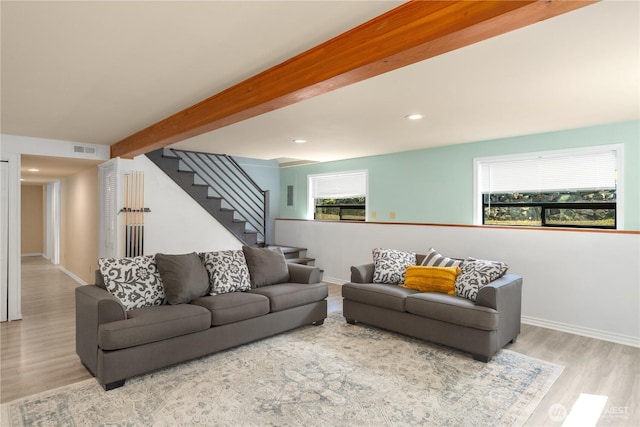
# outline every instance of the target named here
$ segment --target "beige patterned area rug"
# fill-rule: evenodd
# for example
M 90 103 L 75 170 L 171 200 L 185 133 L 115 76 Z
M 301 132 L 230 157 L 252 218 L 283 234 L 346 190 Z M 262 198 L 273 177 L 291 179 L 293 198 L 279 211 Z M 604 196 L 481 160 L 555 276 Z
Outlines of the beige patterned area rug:
M 106 392 L 93 379 L 11 402 L 2 405 L 2 426 L 261 426 L 335 426 L 484 425 L 499 426 L 520 425 L 525 422 L 562 371 L 563 367 L 503 349 L 487 364 L 473 360 L 468 354 L 361 325 L 348 325 L 340 314 L 331 314 L 323 326 L 308 326 L 254 343 L 130 379 L 124 387 Z

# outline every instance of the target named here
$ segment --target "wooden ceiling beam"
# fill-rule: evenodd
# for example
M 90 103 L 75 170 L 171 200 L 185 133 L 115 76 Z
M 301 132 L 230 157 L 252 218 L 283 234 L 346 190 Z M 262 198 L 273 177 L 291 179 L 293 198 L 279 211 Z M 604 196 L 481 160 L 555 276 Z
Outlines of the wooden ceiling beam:
M 274 110 L 293 104 L 384 73 L 562 14 L 596 2 L 595 0 L 465 1 L 410 1 L 357 27 L 156 123 L 112 145 L 111 157 L 130 158 Z

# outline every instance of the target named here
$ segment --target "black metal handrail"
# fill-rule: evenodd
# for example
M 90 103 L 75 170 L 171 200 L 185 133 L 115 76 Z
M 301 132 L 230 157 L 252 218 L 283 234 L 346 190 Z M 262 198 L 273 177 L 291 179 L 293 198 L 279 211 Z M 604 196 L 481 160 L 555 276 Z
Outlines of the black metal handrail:
M 268 190 L 262 190 L 258 185 L 234 159 L 227 155 L 195 152 L 175 149 L 169 149 L 181 162 L 181 167 L 195 173 L 196 177 L 211 189 L 213 197 L 221 197 L 237 215 L 234 219 L 245 221 L 250 229 L 258 233 L 258 242 L 267 243 L 268 194 Z

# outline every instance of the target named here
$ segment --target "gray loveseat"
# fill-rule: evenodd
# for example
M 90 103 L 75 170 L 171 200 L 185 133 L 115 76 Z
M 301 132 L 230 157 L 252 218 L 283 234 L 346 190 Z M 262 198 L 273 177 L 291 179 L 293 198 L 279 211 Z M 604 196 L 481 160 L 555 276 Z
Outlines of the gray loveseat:
M 327 315 L 327 285 L 320 282 L 320 271 L 317 267 L 285 263 L 287 282 L 256 287 L 252 280 L 252 288 L 248 290 L 201 296 L 185 303 L 157 305 L 127 310 L 120 300 L 106 289 L 102 273 L 96 272 L 96 284 L 78 287 L 76 291 L 76 350 L 82 362 L 106 390 L 122 386 L 127 378 L 195 358 L 267 337 L 308 324 L 322 325 Z M 263 265 L 258 268 L 271 268 Z
M 515 341 L 520 331 L 522 278 L 512 274 L 506 274 L 480 289 L 475 302 L 455 295 L 433 292 L 422 292 L 394 284 L 373 283 L 374 263 L 351 267 L 351 281 L 342 285 L 343 307 L 343 314 L 349 324 L 354 324 L 359 322 L 449 346 L 471 353 L 474 359 L 486 362 L 499 350 L 508 343 Z M 417 255 L 418 265 L 423 261 L 425 255 Z

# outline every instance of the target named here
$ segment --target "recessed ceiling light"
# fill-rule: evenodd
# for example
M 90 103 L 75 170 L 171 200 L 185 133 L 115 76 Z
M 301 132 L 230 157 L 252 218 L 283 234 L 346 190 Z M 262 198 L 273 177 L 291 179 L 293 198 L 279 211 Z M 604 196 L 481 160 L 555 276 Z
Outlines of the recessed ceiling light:
M 424 117 L 420 114 L 412 114 L 405 116 L 407 119 L 412 120 L 419 120 L 423 118 Z
M 26 169 L 30 172 L 39 172 L 40 170 L 36 168 L 28 168 L 30 169 Z
M 307 140 L 303 139 L 294 139 L 293 142 L 299 144 L 303 144 L 307 142 Z

